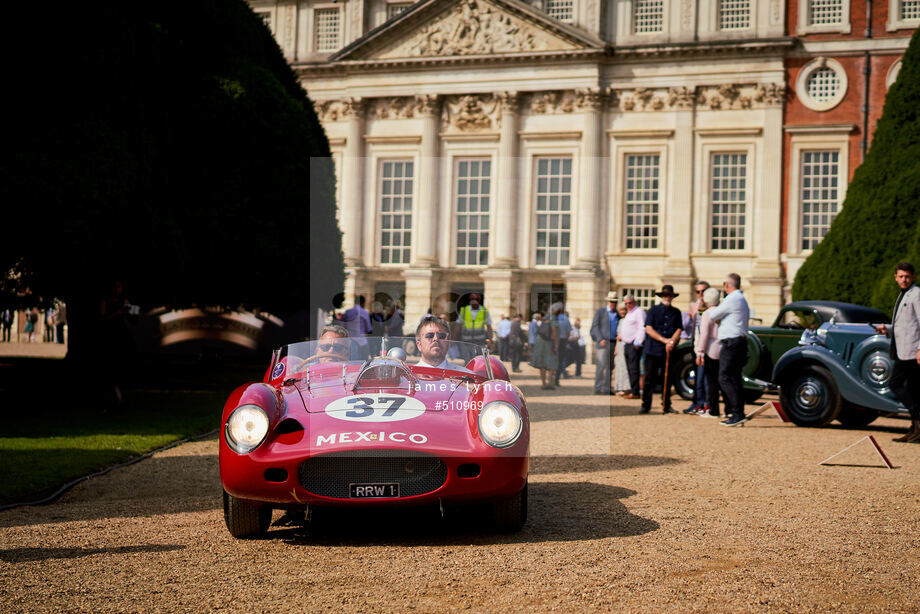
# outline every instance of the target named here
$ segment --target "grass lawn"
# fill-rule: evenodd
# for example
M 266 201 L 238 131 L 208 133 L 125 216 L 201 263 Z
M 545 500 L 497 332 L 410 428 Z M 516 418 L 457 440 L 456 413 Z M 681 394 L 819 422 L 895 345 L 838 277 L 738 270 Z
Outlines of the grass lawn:
M 77 392 L 72 384 L 57 386 L 45 381 L 45 393 L 33 396 L 23 393 L 30 378 L 18 379 L 15 391 L 0 388 L 5 400 L 0 410 L 3 427 L 0 431 L 0 454 L 6 477 L 0 483 L 0 503 L 35 499 L 48 494 L 75 478 L 145 453 L 181 438 L 205 433 L 217 429 L 224 401 L 235 386 L 261 377 L 259 371 L 250 367 L 224 369 L 193 364 L 142 369 L 142 375 L 126 387 L 124 403 L 116 408 L 101 409 Z M 27 403 L 31 406 L 27 412 L 21 410 Z M 53 407 L 39 404 L 57 402 Z M 38 364 L 32 361 L 29 370 Z

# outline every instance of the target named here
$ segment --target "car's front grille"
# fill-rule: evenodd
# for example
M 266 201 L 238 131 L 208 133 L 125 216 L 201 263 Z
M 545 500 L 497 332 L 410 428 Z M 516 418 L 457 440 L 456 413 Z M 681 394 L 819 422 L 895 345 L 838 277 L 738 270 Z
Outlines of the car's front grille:
M 360 450 L 354 451 L 329 453 L 312 457 L 301 464 L 299 471 L 300 484 L 305 490 L 320 496 L 338 498 L 349 498 L 349 484 L 399 483 L 400 497 L 414 496 L 434 491 L 445 483 L 448 473 L 446 464 L 439 458 L 424 453 L 401 450 Z

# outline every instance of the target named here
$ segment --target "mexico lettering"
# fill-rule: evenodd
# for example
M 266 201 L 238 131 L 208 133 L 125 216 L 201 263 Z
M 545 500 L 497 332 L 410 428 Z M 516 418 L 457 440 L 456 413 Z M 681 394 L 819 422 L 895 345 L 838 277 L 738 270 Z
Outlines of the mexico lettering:
M 415 433 L 409 434 L 402 432 L 389 432 L 381 431 L 379 432 L 355 432 L 333 433 L 326 435 L 318 435 L 316 441 L 316 447 L 320 447 L 327 444 L 364 443 L 370 444 L 383 442 L 406 443 L 421 445 L 428 442 L 428 438 L 425 434 Z

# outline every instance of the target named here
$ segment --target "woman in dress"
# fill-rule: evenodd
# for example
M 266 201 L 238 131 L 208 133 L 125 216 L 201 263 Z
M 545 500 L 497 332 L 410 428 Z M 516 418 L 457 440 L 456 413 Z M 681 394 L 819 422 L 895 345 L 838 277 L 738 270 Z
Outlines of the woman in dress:
M 539 328 L 536 337 L 531 353 L 530 365 L 540 370 L 541 375 L 542 389 L 547 390 L 555 389 L 555 373 L 558 367 L 558 356 L 559 332 L 558 319 L 563 310 L 562 303 L 554 303 L 550 310 L 551 316 L 544 319 Z
M 622 324 L 627 313 L 625 305 L 618 307 L 619 321 L 614 363 L 614 392 L 620 396 L 624 396 L 628 394 L 630 390 L 630 385 L 627 365 L 625 355 L 624 344 L 619 335 L 619 328 Z

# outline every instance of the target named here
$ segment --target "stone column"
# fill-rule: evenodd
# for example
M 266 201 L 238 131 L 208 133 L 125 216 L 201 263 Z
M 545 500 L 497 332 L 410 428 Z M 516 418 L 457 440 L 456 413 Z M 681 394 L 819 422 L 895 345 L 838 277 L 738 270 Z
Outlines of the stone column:
M 670 197 L 666 201 L 671 203 L 669 214 L 665 216 L 667 226 L 661 229 L 663 242 L 669 257 L 665 262 L 662 277 L 662 283 L 672 284 L 683 300 L 690 301 L 696 299 L 691 290 L 694 275 L 690 255 L 692 251 L 694 199 L 695 139 L 695 105 L 696 93 L 693 87 L 676 87 L 669 90 L 668 99 L 675 111 L 674 156 L 668 163 L 673 171 L 673 182 Z M 672 174 L 664 167 L 661 171 L 661 177 L 668 177 Z M 668 188 L 663 182 L 660 186 L 663 195 Z
M 515 275 L 510 269 L 490 269 L 482 272 L 481 276 L 484 284 L 484 304 L 493 319 L 493 329 L 497 324 L 502 313 L 510 315 L 516 308 L 512 295 L 512 291 Z
M 576 317 L 582 320 L 582 331 L 589 346 L 594 346 L 588 333 L 595 310 L 604 305 L 604 298 L 607 292 L 607 277 L 599 268 L 594 270 L 571 270 L 564 273 L 566 296 L 566 308 L 570 315 L 570 319 L 573 323 Z M 591 354 L 589 353 L 586 359 L 589 363 Z M 584 326 L 587 321 L 587 328 Z
M 492 244 L 494 248 L 494 265 L 501 268 L 516 268 L 519 261 L 517 250 L 517 215 L 519 203 L 518 185 L 519 151 L 519 139 L 518 135 L 520 98 L 517 92 L 503 92 L 498 95 L 501 111 L 500 150 L 498 164 L 498 197 L 493 210 L 496 212 L 496 232 L 492 234 Z
M 762 145 L 762 163 L 758 166 L 763 174 L 761 192 L 752 199 L 752 248 L 757 257 L 750 278 L 751 286 L 746 293 L 758 317 L 772 318 L 783 304 L 783 272 L 780 257 L 780 246 L 782 211 L 783 109 L 785 89 L 780 85 L 755 94 L 755 99 L 760 98 L 765 106 Z
M 580 184 L 580 198 L 578 199 L 577 230 L 574 243 L 575 251 L 574 268 L 584 270 L 597 268 L 600 258 L 598 243 L 601 195 L 603 154 L 603 117 L 602 108 L 604 100 L 602 92 L 597 88 L 576 89 L 576 103 L 584 113 L 583 135 L 583 165 L 584 171 Z
M 432 294 L 433 268 L 412 268 L 404 271 L 403 276 L 406 282 L 406 302 L 404 311 L 405 329 L 414 331 L 422 316 L 426 314 L 428 309 L 432 307 Z
M 346 266 L 359 266 L 362 261 L 362 228 L 364 196 L 365 153 L 364 140 L 365 118 L 365 100 L 354 98 L 345 101 L 344 114 L 348 121 L 346 141 L 343 156 L 343 166 L 341 175 L 342 185 L 341 195 L 342 199 L 340 220 L 343 234 L 343 249 Z
M 423 118 L 420 171 L 417 179 L 419 187 L 419 206 L 415 209 L 418 213 L 415 229 L 417 233 L 416 238 L 415 259 L 412 264 L 413 267 L 430 267 L 437 264 L 437 238 L 439 231 L 438 219 L 439 215 L 439 137 L 440 107 L 437 95 L 424 95 L 416 97 L 418 109 Z

